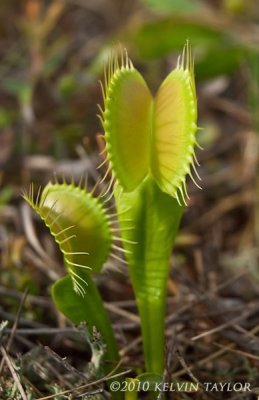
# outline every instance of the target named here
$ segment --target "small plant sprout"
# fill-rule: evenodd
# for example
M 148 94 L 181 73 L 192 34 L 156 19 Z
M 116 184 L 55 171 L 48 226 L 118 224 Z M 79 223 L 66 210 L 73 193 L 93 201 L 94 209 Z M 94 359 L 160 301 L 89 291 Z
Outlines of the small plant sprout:
M 110 162 L 106 175 L 111 172 L 120 224 L 130 274 L 140 315 L 146 368 L 148 372 L 161 374 L 164 369 L 164 326 L 166 287 L 169 270 L 169 261 L 183 210 L 188 198 L 186 183 L 187 174 L 198 185 L 195 179 L 199 179 L 195 165 L 196 159 L 194 149 L 196 144 L 197 118 L 197 104 L 194 77 L 194 65 L 190 47 L 187 42 L 182 55 L 178 60 L 177 67 L 165 78 L 154 99 L 143 78 L 134 67 L 126 52 L 119 58 L 115 55 L 110 58 L 102 91 L 104 99 L 104 108 L 101 112 L 100 118 L 105 131 L 106 150 L 107 156 L 105 162 Z M 133 229 L 127 230 L 125 223 L 120 216 L 123 212 L 124 219 L 132 220 Z

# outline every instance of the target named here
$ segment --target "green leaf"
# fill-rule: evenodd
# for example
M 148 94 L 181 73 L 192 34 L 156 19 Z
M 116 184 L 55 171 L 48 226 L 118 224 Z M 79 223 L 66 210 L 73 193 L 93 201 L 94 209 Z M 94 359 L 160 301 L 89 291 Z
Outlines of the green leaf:
M 200 52 L 196 58 L 195 69 L 195 75 L 198 80 L 204 80 L 213 78 L 218 76 L 225 75 L 229 75 L 234 73 L 247 58 L 248 51 L 244 46 L 229 42 L 225 39 L 225 42 L 218 45 L 213 46 Z M 220 60 L 220 63 L 211 61 L 215 59 Z
M 188 13 L 197 11 L 200 7 L 201 6 L 199 1 L 195 0 L 143 0 L 145 4 L 146 4 L 151 8 L 155 10 L 159 10 L 168 12 L 179 13 Z
M 12 94 L 18 97 L 22 104 L 27 104 L 31 102 L 32 95 L 33 89 L 30 83 L 13 79 L 6 79 L 3 85 L 6 90 Z
M 95 326 L 102 336 L 103 340 L 106 345 L 106 359 L 113 363 L 119 359 L 116 341 L 114 335 L 109 318 L 105 309 L 101 298 L 95 284 L 88 273 L 84 278 L 88 284 L 87 290 L 83 298 L 73 290 L 73 282 L 69 274 L 57 282 L 52 287 L 52 294 L 53 300 L 60 311 L 70 320 L 77 325 L 83 322 L 87 323 L 90 330 Z
M 10 110 L 4 108 L 0 108 L 0 128 L 5 128 L 9 126 L 14 122 L 15 118 L 15 114 L 11 111 L 8 111 Z
M 7 185 L 9 186 L 6 186 L 2 189 L 0 191 L 0 208 L 5 205 L 11 200 L 14 190 L 12 186 L 11 185 Z
M 142 59 L 152 59 L 164 56 L 165 55 L 174 51 L 179 51 L 187 38 L 191 39 L 192 46 L 200 51 L 206 51 L 214 46 L 218 46 L 220 42 L 223 46 L 226 42 L 230 35 L 218 30 L 203 23 L 188 21 L 188 22 L 179 20 L 172 17 L 167 17 L 154 22 L 149 22 L 141 26 L 136 30 L 126 39 L 136 52 L 138 57 Z
M 251 111 L 252 119 L 252 123 L 258 135 L 259 127 L 259 52 L 257 51 L 251 51 L 249 54 L 248 61 L 247 59 L 249 70 L 249 93 L 248 91 L 249 97 L 249 103 Z
M 136 29 L 124 39 L 141 60 L 145 59 L 147 60 L 160 58 L 174 52 L 179 51 L 182 47 L 182 43 L 190 37 L 192 45 L 195 50 L 195 73 L 196 79 L 200 80 L 209 79 L 221 75 L 229 75 L 235 71 L 247 57 L 247 47 L 241 42 L 229 31 L 211 26 L 204 21 L 199 22 L 197 21 L 175 18 L 173 16 L 160 19 L 156 21 L 148 22 Z M 220 62 L 211 62 L 216 59 L 220 60 Z

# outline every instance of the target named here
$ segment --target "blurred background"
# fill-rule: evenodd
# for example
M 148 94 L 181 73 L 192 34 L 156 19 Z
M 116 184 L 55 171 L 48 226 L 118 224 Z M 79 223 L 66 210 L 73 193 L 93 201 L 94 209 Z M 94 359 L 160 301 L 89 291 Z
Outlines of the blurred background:
M 97 103 L 103 104 L 99 83 L 111 49 L 119 43 L 126 48 L 135 66 L 142 74 L 154 94 L 165 76 L 173 69 L 187 38 L 193 46 L 199 111 L 198 141 L 205 150 L 197 150 L 203 191 L 188 182 L 190 197 L 177 241 L 168 288 L 168 338 L 174 329 L 181 334 L 177 344 L 185 361 L 200 379 L 244 380 L 259 386 L 255 371 L 259 364 L 259 344 L 257 334 L 259 323 L 259 262 L 258 141 L 259 116 L 259 4 L 257 0 L 13 0 L 2 0 L 0 6 L 0 293 L 0 319 L 10 322 L 0 330 L 7 335 L 18 315 L 17 331 L 9 350 L 12 357 L 24 353 L 22 379 L 33 380 L 26 367 L 35 358 L 50 360 L 53 355 L 37 348 L 36 343 L 48 345 L 60 356 L 68 355 L 72 365 L 82 368 L 86 343 L 69 331 L 63 336 L 44 335 L 41 330 L 64 329 L 68 324 L 55 310 L 50 301 L 49 285 L 64 273 L 61 256 L 47 230 L 24 203 L 21 194 L 33 181 L 37 188 L 55 177 L 78 180 L 88 174 L 91 187 L 103 172 L 95 170 L 100 161 L 102 128 L 96 116 L 98 112 Z M 136 311 L 126 269 L 118 265 L 115 270 L 98 277 L 98 284 L 110 311 L 126 365 L 140 366 L 142 362 L 138 324 L 134 318 Z M 176 358 L 172 368 L 176 377 L 190 378 L 180 360 Z M 42 393 L 53 393 L 52 377 L 46 371 L 41 383 L 44 388 Z M 195 336 L 216 327 L 218 332 L 200 339 Z M 2 383 L 2 397 L 9 393 L 7 377 Z M 58 390 L 66 388 L 68 383 L 55 377 Z M 134 346 L 126 347 L 133 339 Z

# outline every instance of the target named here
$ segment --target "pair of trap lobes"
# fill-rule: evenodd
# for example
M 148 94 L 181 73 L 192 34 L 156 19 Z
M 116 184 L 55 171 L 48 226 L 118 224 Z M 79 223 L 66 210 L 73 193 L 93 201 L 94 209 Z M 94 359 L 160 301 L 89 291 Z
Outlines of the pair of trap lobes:
M 195 175 L 199 178 L 195 166 L 196 159 L 194 149 L 196 143 L 197 119 L 197 104 L 194 77 L 193 60 L 188 42 L 182 56 L 178 61 L 177 67 L 168 75 L 159 88 L 155 98 L 153 98 L 143 78 L 135 69 L 126 54 L 119 62 L 116 56 L 110 59 L 109 66 L 105 75 L 105 86 L 101 84 L 104 103 L 104 110 L 100 107 L 101 112 L 99 116 L 105 131 L 105 135 L 107 158 L 104 163 L 109 162 L 109 167 L 106 174 L 112 173 L 113 180 L 118 182 L 122 189 L 127 192 L 134 191 L 146 177 L 151 176 L 162 191 L 177 199 L 180 204 L 185 203 L 188 196 L 186 186 L 186 176 L 189 175 L 196 184 Z

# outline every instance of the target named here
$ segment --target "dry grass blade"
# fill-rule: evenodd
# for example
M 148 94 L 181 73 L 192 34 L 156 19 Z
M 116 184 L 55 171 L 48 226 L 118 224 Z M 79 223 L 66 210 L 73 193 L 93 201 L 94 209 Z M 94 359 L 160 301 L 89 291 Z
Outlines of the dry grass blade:
M 171 339 L 168 346 L 168 351 L 165 368 L 163 373 L 162 386 L 163 387 L 166 382 L 169 381 L 170 381 L 170 369 L 174 352 L 174 349 L 176 345 L 176 333 L 175 326 L 171 335 Z M 162 399 L 164 396 L 164 391 L 159 391 L 159 393 L 157 397 L 157 400 L 162 400 Z
M 6 363 L 16 384 L 22 398 L 22 400 L 28 400 L 27 397 L 27 396 L 22 386 L 18 376 L 16 373 L 11 361 L 6 351 L 2 345 L 1 347 L 1 351 L 3 358 L 3 359 Z
M 184 369 L 188 374 L 193 381 L 199 386 L 197 387 L 204 389 L 204 385 L 200 382 L 192 372 L 190 367 L 187 364 L 183 357 L 180 353 L 181 352 L 177 351 L 175 353 L 178 359 L 178 360 Z M 215 399 L 219 400 L 219 397 L 213 394 L 214 393 L 207 392 L 207 395 L 212 398 Z
M 106 309 L 114 313 L 115 314 L 119 315 L 134 322 L 138 324 L 140 323 L 140 319 L 137 315 L 125 310 L 124 310 L 117 306 L 111 303 L 105 303 L 105 305 Z
M 33 295 L 31 294 L 27 294 L 27 302 L 31 303 L 33 305 L 37 305 L 46 308 L 50 308 L 51 304 L 51 300 L 47 297 Z M 18 300 L 22 300 L 24 293 L 21 292 L 14 289 L 11 289 L 0 285 L 0 296 L 4 296 Z
M 194 367 L 194 365 L 190 365 L 188 366 L 189 370 L 192 370 L 193 368 L 198 366 L 199 367 L 206 365 L 206 363 L 207 363 L 221 356 L 225 353 L 230 349 L 234 349 L 236 346 L 236 344 L 235 343 L 231 343 L 229 346 L 222 348 L 219 350 L 203 358 L 196 363 Z M 173 374 L 173 378 L 176 378 L 181 376 L 186 373 L 186 370 L 184 368 L 180 370 Z M 259 325 L 258 325 L 250 331 L 248 332 L 251 334 L 255 334 L 259 332 Z
M 243 351 L 234 349 L 228 346 L 224 346 L 219 343 L 214 343 L 215 345 L 221 349 L 224 349 L 228 352 L 232 352 L 232 353 L 244 356 L 253 360 L 259 361 L 259 356 L 257 356 L 253 354 L 248 353 Z
M 47 327 L 45 328 L 26 328 L 16 329 L 15 333 L 19 335 L 30 335 L 34 336 L 43 335 L 65 334 L 69 334 L 77 332 L 74 328 L 64 327 L 66 328 L 55 328 Z M 5 330 L 6 333 L 12 332 L 12 330 L 6 329 Z
M 89 383 L 79 386 L 75 388 L 57 393 L 56 394 L 43 397 L 42 397 L 36 400 L 46 400 L 56 398 L 54 397 L 70 394 L 76 391 L 88 388 L 89 387 L 94 386 L 101 383 L 105 382 L 111 379 L 126 375 L 130 373 L 131 371 L 131 369 L 123 371 L 123 372 L 116 374 L 113 375 L 114 370 L 117 370 L 118 366 L 118 364 L 115 369 L 109 374 L 108 374 L 104 377 Z
M 127 345 L 121 349 L 119 353 L 121 357 L 123 357 L 131 350 L 137 347 L 137 345 L 139 345 L 142 341 L 142 340 L 141 336 L 139 336 L 137 337 Z
M 229 321 L 228 321 L 221 325 L 202 333 L 191 338 L 192 341 L 195 341 L 202 338 L 215 333 L 219 332 L 228 327 L 230 327 L 243 320 L 247 318 L 253 313 L 258 310 L 258 303 L 257 305 L 253 303 L 249 305 L 246 307 L 250 309 L 247 310 L 239 316 L 234 318 Z
M 201 295 L 196 299 L 190 303 L 183 306 L 177 311 L 173 314 L 166 318 L 166 324 L 167 326 L 176 320 L 179 316 L 180 315 L 191 309 L 196 305 L 204 301 L 208 298 L 209 298 L 213 295 L 216 294 L 230 285 L 232 285 L 238 280 L 248 274 L 248 271 L 242 271 L 237 274 L 229 279 L 223 282 L 208 292 L 205 292 L 207 293 Z
M 14 323 L 10 335 L 7 345 L 6 349 L 9 351 L 11 347 L 14 336 L 15 338 L 15 333 L 18 326 L 20 316 L 22 309 L 23 306 L 26 299 L 28 289 L 24 293 L 20 303 L 19 306 Z M 0 365 L 0 375 L 4 364 L 4 358 L 3 358 Z

